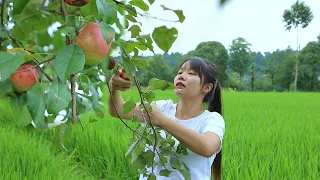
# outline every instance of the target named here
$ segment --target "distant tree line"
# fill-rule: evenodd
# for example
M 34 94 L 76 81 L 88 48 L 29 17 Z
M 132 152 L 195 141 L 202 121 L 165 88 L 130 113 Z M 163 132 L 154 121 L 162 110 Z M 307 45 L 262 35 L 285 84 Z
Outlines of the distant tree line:
M 214 41 L 202 42 L 193 50 L 185 54 L 176 52 L 174 53 L 155 54 L 154 56 L 145 57 L 148 61 L 148 67 L 138 69 L 138 75 L 141 85 L 147 86 L 150 79 L 156 77 L 171 82 L 177 73 L 179 63 L 188 57 L 197 56 L 217 64 L 218 68 L 218 78 L 224 89 L 230 89 L 238 91 L 275 91 L 279 92 L 288 91 L 293 91 L 296 71 L 296 62 L 300 63 L 298 67 L 297 91 L 320 91 L 320 34 L 315 41 L 309 42 L 302 50 L 298 52 L 290 47 L 282 50 L 278 49 L 272 52 L 253 52 L 250 48 L 251 44 L 241 37 L 234 39 L 228 49 L 223 46 L 220 42 Z

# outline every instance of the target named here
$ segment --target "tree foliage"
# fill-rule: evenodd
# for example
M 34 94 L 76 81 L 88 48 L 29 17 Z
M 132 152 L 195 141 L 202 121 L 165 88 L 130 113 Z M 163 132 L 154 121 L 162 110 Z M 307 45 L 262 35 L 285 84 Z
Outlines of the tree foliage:
M 243 77 L 247 72 L 252 61 L 251 51 L 249 47 L 252 45 L 248 43 L 244 38 L 240 37 L 237 37 L 239 38 L 233 40 L 231 45 L 229 49 L 230 53 L 229 65 L 232 70 L 240 75 L 240 87 L 242 82 Z
M 0 46 L 1 53 L 0 66 L 0 94 L 12 98 L 22 112 L 21 116 L 29 118 L 20 118 L 24 127 L 29 125 L 37 130 L 47 130 L 54 122 L 58 116 L 63 116 L 62 123 L 53 129 L 60 136 L 55 136 L 52 142 L 54 149 L 65 150 L 71 148 L 68 144 L 68 136 L 72 134 L 72 125 L 81 123 L 81 115 L 91 110 L 100 118 L 105 118 L 105 107 L 101 100 L 101 91 L 108 88 L 104 80 L 108 81 L 113 73 L 123 67 L 126 71 L 126 75 L 137 87 L 140 99 L 140 108 L 150 110 L 150 104 L 155 97 L 153 90 L 158 89 L 164 90 L 168 88 L 173 88 L 172 84 L 162 79 L 153 78 L 145 92 L 141 87 L 137 77 L 136 69 L 146 67 L 148 63 L 140 54 L 144 51 L 154 52 L 154 46 L 158 46 L 161 50 L 168 52 L 178 36 L 177 28 L 172 27 L 168 28 L 164 25 L 157 27 L 152 31 L 141 35 L 142 24 L 138 18 L 151 17 L 145 15 L 154 1 L 133 0 L 126 2 L 112 0 L 70 1 L 64 0 L 1 0 Z M 140 126 L 135 130 L 122 121 L 135 135 L 133 144 L 127 154 L 140 173 L 152 178 L 154 173 L 146 175 L 146 167 L 155 167 L 154 160 L 156 154 L 164 157 L 170 154 L 175 154 L 173 145 L 167 142 L 173 139 L 164 139 L 158 134 L 159 130 L 151 124 L 144 127 Z M 87 58 L 95 49 L 89 48 L 87 42 L 98 40 L 92 37 L 86 37 L 84 46 L 80 47 L 77 42 L 79 33 L 90 23 L 95 23 L 99 25 L 103 38 L 99 43 L 104 41 L 112 46 L 108 54 L 103 56 L 103 61 L 94 65 L 86 63 Z M 19 93 L 12 89 L 12 83 L 9 77 L 20 66 L 27 63 L 33 65 L 28 71 L 35 69 L 39 70 L 40 74 L 35 85 L 28 91 Z M 188 170 L 178 158 L 173 165 L 180 171 L 186 179 L 190 179 Z M 169 8 L 161 5 L 165 12 L 172 11 L 178 16 L 175 22 L 183 22 L 185 17 L 182 11 Z M 106 67 L 111 63 L 110 57 L 114 54 L 120 55 L 112 71 Z M 121 110 L 126 113 L 132 110 L 132 101 L 128 101 Z M 152 150 L 143 151 L 146 144 L 158 145 Z M 165 145 L 167 154 L 162 154 L 161 150 Z M 155 58 L 156 63 L 163 61 L 163 58 Z M 158 72 L 162 71 L 161 67 L 156 65 Z M 130 34 L 129 39 L 123 34 Z M 171 173 L 166 171 L 165 175 Z M 152 74 L 153 77 L 159 74 Z
M 310 7 L 305 4 L 304 2 L 299 2 L 298 0 L 292 5 L 290 10 L 285 10 L 283 14 L 283 20 L 286 24 L 285 23 L 286 30 L 290 31 L 292 27 L 295 27 L 297 30 L 297 45 L 296 58 L 295 71 L 294 88 L 295 92 L 297 89 L 297 85 L 299 68 L 298 53 L 299 49 L 298 37 L 298 32 L 299 26 L 300 24 L 302 28 L 306 28 L 312 20 L 313 19 L 313 15 Z
M 309 42 L 302 50 L 300 55 L 299 56 L 299 57 L 302 67 L 303 74 L 305 75 L 304 79 L 305 81 L 301 83 L 303 89 L 306 90 L 315 91 L 317 86 L 319 86 L 319 82 L 318 78 L 320 75 L 319 70 L 320 72 L 320 43 L 316 42 Z

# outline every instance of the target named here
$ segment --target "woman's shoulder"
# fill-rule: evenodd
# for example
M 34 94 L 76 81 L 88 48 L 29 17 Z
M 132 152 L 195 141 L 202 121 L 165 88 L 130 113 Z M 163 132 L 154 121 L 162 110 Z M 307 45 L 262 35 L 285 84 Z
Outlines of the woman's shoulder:
M 207 110 L 206 115 L 203 119 L 202 123 L 203 122 L 205 124 L 223 124 L 223 125 L 225 124 L 223 116 L 221 114 L 217 112 L 211 112 Z

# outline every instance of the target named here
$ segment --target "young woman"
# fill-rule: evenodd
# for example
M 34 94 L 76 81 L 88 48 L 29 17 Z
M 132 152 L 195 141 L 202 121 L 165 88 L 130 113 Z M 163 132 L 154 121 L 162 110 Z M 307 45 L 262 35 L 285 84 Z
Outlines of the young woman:
M 180 99 L 176 105 L 172 100 L 163 100 L 155 101 L 156 105 L 152 107 L 152 111 L 149 119 L 145 111 L 141 112 L 138 106 L 133 109 L 129 114 L 120 114 L 120 110 L 125 102 L 121 96 L 120 91 L 125 91 L 131 87 L 131 82 L 120 78 L 118 74 L 114 74 L 109 83 L 111 89 L 111 93 L 108 100 L 109 104 L 109 113 L 116 118 L 116 109 L 122 119 L 132 119 L 133 114 L 136 114 L 139 122 L 152 122 L 152 124 L 161 128 L 171 134 L 176 143 L 182 143 L 188 150 L 188 154 L 180 158 L 187 165 L 190 170 L 192 180 L 210 180 L 211 176 L 216 180 L 221 178 L 222 143 L 225 131 L 225 123 L 222 114 L 221 89 L 217 77 L 217 70 L 215 65 L 198 57 L 193 57 L 183 61 L 174 80 L 175 87 L 174 92 Z M 161 179 L 171 179 L 173 180 L 184 179 L 182 175 L 178 171 L 168 167 L 171 172 L 169 177 L 166 177 L 157 175 L 157 180 Z M 155 173 L 160 171 L 162 167 L 156 167 Z M 203 103 L 207 104 L 207 109 L 204 109 Z M 116 106 L 113 104 L 111 96 L 112 96 Z M 139 179 L 143 179 L 142 174 Z

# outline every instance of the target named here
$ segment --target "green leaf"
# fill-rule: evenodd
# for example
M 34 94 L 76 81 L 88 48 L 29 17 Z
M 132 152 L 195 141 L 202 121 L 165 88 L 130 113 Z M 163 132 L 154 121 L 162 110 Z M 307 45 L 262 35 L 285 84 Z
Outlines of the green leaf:
M 104 107 L 104 106 L 98 102 L 99 101 L 94 100 L 92 105 L 93 109 L 94 110 L 96 115 L 101 118 L 105 117 L 104 116 L 104 110 L 105 112 Z
M 96 0 L 97 10 L 98 8 L 98 13 L 101 19 L 102 19 L 108 24 L 112 24 L 116 22 L 117 18 L 117 11 L 115 6 L 114 3 L 108 3 L 104 0 Z
M 55 115 L 50 115 L 46 117 L 47 123 L 54 123 L 54 121 L 56 117 Z
M 181 143 L 179 143 L 177 147 L 176 153 L 177 152 L 179 154 L 188 155 L 188 153 L 186 147 Z
M 137 17 L 137 13 L 135 8 L 129 4 L 126 4 L 124 8 L 125 8 L 126 11 L 135 17 Z
M 11 53 L 4 52 L 0 52 L 0 81 L 4 81 L 11 76 L 11 74 L 15 72 L 16 70 L 21 64 L 24 58 L 24 56 L 23 55 L 17 56 L 9 54 Z
M 148 1 L 150 4 L 151 6 L 153 4 L 155 0 L 148 0 Z
M 69 39 L 74 39 L 76 36 L 75 28 L 73 27 L 67 27 L 61 26 L 63 27 L 59 27 L 57 28 L 60 32 L 65 34 L 71 38 Z
M 85 61 L 85 57 L 83 49 L 76 45 L 71 44 L 65 47 L 59 52 L 53 63 L 55 67 L 57 75 L 62 81 L 64 81 L 71 75 L 80 71 L 84 68 Z
M 23 9 L 25 8 L 29 1 L 30 0 L 15 0 L 13 4 L 13 10 L 12 15 L 16 15 L 22 13 Z
M 111 40 L 109 38 L 109 34 L 111 34 L 114 38 L 115 36 L 115 29 L 108 24 L 102 23 L 99 24 L 99 25 L 101 29 L 103 36 L 106 42 L 109 44 L 111 43 Z
M 133 122 L 137 122 L 138 119 L 136 114 L 133 114 L 132 120 Z
M 59 134 L 60 140 L 63 141 L 67 139 L 69 137 L 71 137 L 72 133 L 72 126 L 66 123 L 62 123 L 61 125 L 60 123 Z
M 60 112 L 62 110 L 68 107 L 69 104 L 71 100 L 71 92 L 70 92 L 65 84 L 58 80 L 53 81 L 50 86 L 48 91 L 48 95 L 47 110 L 49 114 L 56 114 Z
M 127 20 L 131 21 L 132 22 L 137 22 L 137 20 L 130 14 L 129 14 L 125 16 Z
M 185 180 L 191 180 L 191 175 L 189 171 L 185 170 L 180 170 L 180 172 L 183 176 Z
M 155 97 L 155 94 L 151 91 L 149 92 L 143 93 L 142 96 L 144 99 L 145 100 L 150 104 L 151 104 L 151 103 Z
M 171 157 L 170 160 L 170 164 L 173 169 L 176 169 L 180 171 L 181 169 L 181 163 L 179 159 L 175 157 Z
M 160 153 L 160 157 L 158 158 L 160 158 L 160 162 L 165 164 L 165 163 L 169 162 L 168 161 L 167 157 L 161 154 Z
M 90 117 L 89 123 L 99 122 L 98 121 L 98 120 L 91 118 Z
M 134 38 L 138 36 L 141 31 L 140 27 L 136 25 L 131 26 L 128 30 L 129 31 L 131 31 L 131 38 Z
M 190 171 L 189 167 L 183 162 L 181 162 L 185 170 Z
M 156 180 L 156 176 L 152 173 L 150 175 L 149 173 L 147 180 Z
M 12 91 L 12 84 L 10 79 L 8 79 L 4 81 L 0 81 L 0 94 L 4 94 L 9 92 Z
M 168 10 L 173 11 L 178 17 L 179 19 L 180 20 L 178 21 L 182 23 L 185 19 L 185 17 L 182 10 L 172 10 L 172 9 L 165 7 L 167 6 L 162 5 L 161 6 L 164 10 Z
M 136 103 L 132 101 L 127 101 L 129 102 L 126 102 L 123 106 L 121 110 L 121 113 L 126 114 L 130 112 L 136 107 Z
M 76 102 L 77 110 L 76 115 L 79 115 L 85 112 L 86 108 L 86 106 L 82 104 L 82 98 L 77 94 L 76 98 Z
M 178 37 L 178 33 L 177 29 L 173 27 L 174 28 L 169 29 L 165 26 L 160 26 L 162 27 L 155 28 L 152 34 L 152 38 L 153 38 L 155 42 L 163 51 L 168 52 L 174 42 L 177 38 Z
M 131 53 L 134 49 L 136 45 L 136 42 L 132 41 L 125 41 L 124 44 L 125 51 L 127 54 Z
M 140 104 L 139 107 L 140 109 L 144 109 L 145 106 L 145 109 L 149 112 L 153 111 L 152 110 L 152 106 L 151 108 L 150 104 L 145 102 L 143 107 L 143 104 Z
M 140 67 L 143 68 L 147 67 L 148 65 L 148 61 L 144 59 L 140 58 L 133 58 L 132 60 L 135 65 Z
M 22 126 L 26 126 L 32 122 L 32 118 L 27 106 L 28 105 L 24 105 L 22 109 L 22 111 L 20 115 L 20 121 L 19 121 Z
M 47 124 L 45 121 L 44 115 L 45 113 L 45 100 L 43 94 L 44 94 L 42 88 L 41 88 L 39 83 L 37 83 L 33 88 L 28 91 L 27 92 L 27 105 L 30 113 L 32 117 L 36 127 L 40 129 L 47 128 Z
M 161 176 L 169 177 L 169 176 L 172 171 L 166 170 L 168 169 L 164 169 L 160 171 L 159 174 Z
M 148 11 L 149 10 L 149 6 L 142 0 L 133 0 L 129 2 L 130 4 L 139 8 L 144 11 Z
M 160 89 L 164 91 L 166 89 L 170 86 L 170 83 L 164 80 L 160 80 L 156 78 L 152 78 L 149 82 L 148 88 L 152 90 Z

